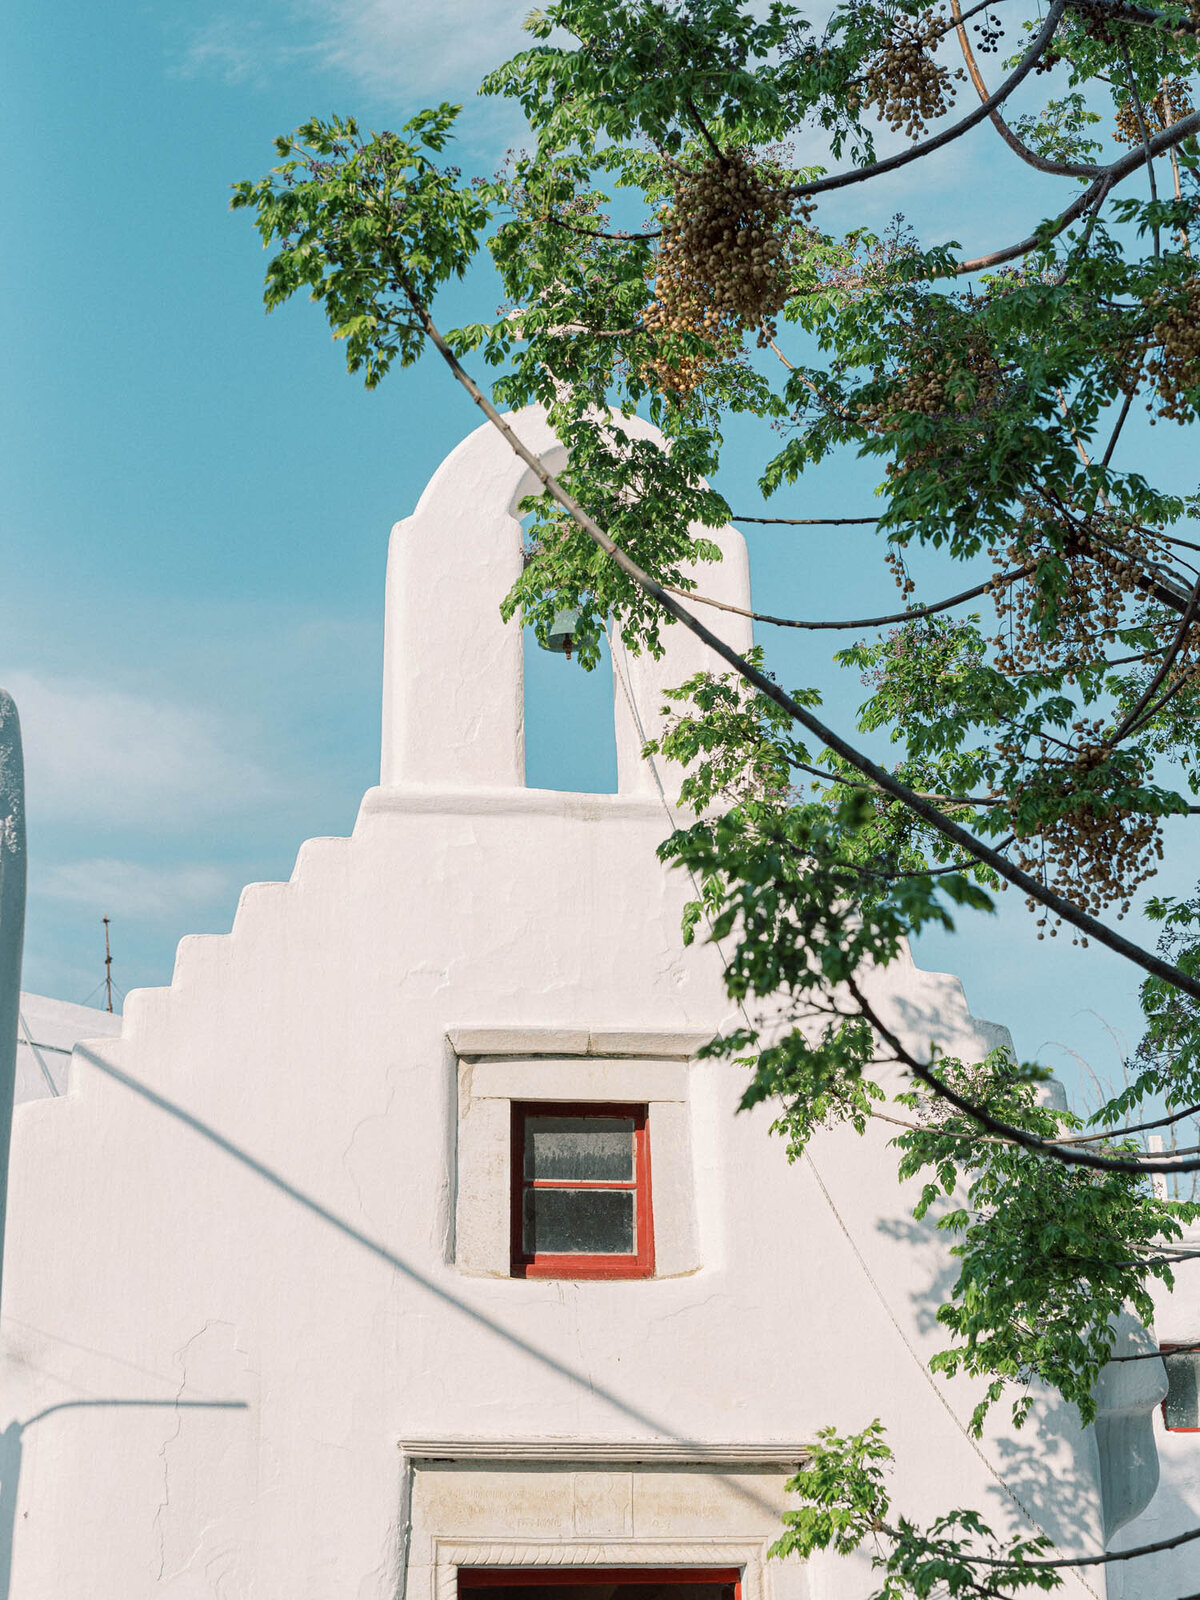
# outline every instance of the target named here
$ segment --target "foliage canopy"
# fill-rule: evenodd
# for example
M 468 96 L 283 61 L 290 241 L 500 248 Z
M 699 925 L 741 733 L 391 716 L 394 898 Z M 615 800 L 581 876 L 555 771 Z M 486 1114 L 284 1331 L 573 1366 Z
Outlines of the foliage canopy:
M 859 633 L 835 658 L 868 686 L 857 733 L 891 740 L 892 768 L 820 720 L 815 690 L 781 691 L 761 655 L 726 658 L 675 692 L 656 754 L 686 764 L 684 819 L 661 851 L 700 885 L 684 932 L 721 938 L 744 1025 L 708 1049 L 749 1065 L 746 1104 L 772 1098 L 793 1155 L 832 1122 L 864 1130 L 885 1104 L 884 1069 L 903 1068 L 897 1165 L 951 1239 L 959 1277 L 937 1316 L 949 1341 L 933 1365 L 984 1380 L 974 1430 L 1008 1389 L 1020 1423 L 1035 1381 L 1053 1387 L 1089 1421 L 1119 1311 L 1151 1318 L 1150 1281 L 1170 1282 L 1182 1228 L 1200 1208 L 1155 1195 L 1149 1175 L 1198 1169 L 1190 1153 L 1153 1160 L 1135 1118 L 1172 1128 L 1200 1110 L 1200 897 L 1153 899 L 1164 943 L 1144 951 L 1115 928 L 1160 864 L 1165 818 L 1191 815 L 1200 786 L 1200 573 L 1187 532 L 1198 499 L 1153 482 L 1121 446 L 1135 405 L 1167 428 L 1194 429 L 1200 410 L 1200 284 L 1192 249 L 1199 205 L 1198 1 L 1056 0 L 1038 14 L 1012 0 L 838 0 L 819 30 L 788 0 L 559 0 L 527 18 L 530 46 L 490 74 L 482 89 L 519 105 L 530 135 L 494 177 L 467 180 L 443 159 L 458 107 L 424 109 L 395 132 L 366 132 L 352 118 L 315 119 L 277 141 L 280 165 L 234 191 L 268 245 L 267 308 L 307 290 L 370 387 L 433 344 L 485 413 L 540 403 L 570 454 L 570 468 L 535 498 L 528 563 L 504 605 L 545 636 L 560 607 L 580 612 L 579 661 L 594 666 L 604 626 L 618 625 L 629 648 L 661 653 L 666 626 L 701 627 L 686 603 L 732 509 L 713 487 L 732 417 L 761 422 L 760 489 L 769 498 L 839 451 L 877 465 L 877 549 L 900 587 L 899 613 Z M 1104 942 L 1142 969 L 1146 1033 L 1125 1087 L 1084 1123 L 1044 1103 L 1041 1068 L 998 1054 L 968 1065 L 896 1038 L 872 1005 L 872 972 L 894 961 L 907 938 L 1012 884 L 1026 897 L 1040 934 Z M 925 1529 L 891 1513 L 882 1475 L 889 1447 L 875 1422 L 856 1435 L 827 1434 L 794 1485 L 801 1498 L 779 1548 L 872 1548 L 884 1597 L 1011 1594 L 1061 1581 L 1044 1538 L 999 1544 L 974 1511 L 951 1511 Z M 883 232 L 823 224 L 824 197 L 920 161 L 987 122 L 1018 161 L 1062 185 L 1057 215 L 1028 217 L 1028 236 L 974 258 L 897 223 Z M 495 319 L 440 333 L 432 317 L 439 289 L 489 251 L 509 304 Z M 918 587 L 909 565 L 916 550 L 939 553 L 921 572 L 963 565 L 973 585 L 957 595 Z M 662 429 L 667 449 L 621 430 L 635 409 Z M 486 395 L 462 364 L 492 369 Z M 821 164 L 796 163 L 799 140 Z

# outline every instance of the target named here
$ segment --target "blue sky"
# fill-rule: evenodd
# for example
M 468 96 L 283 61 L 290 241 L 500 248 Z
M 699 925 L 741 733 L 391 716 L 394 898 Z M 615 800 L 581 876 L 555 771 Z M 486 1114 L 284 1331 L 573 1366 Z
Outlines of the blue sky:
M 521 131 L 509 107 L 469 100 L 481 72 L 521 44 L 522 5 L 489 0 L 245 4 L 236 10 L 185 0 L 170 4 L 11 1 L 4 16 L 5 215 L 11 243 L 0 264 L 8 327 L 0 394 L 0 680 L 19 697 L 27 747 L 31 857 L 25 987 L 77 1001 L 92 997 L 103 975 L 101 915 L 110 914 L 120 988 L 168 982 L 176 941 L 187 932 L 227 930 L 243 883 L 287 876 L 304 837 L 350 831 L 361 794 L 377 777 L 383 569 L 389 525 L 410 510 L 430 473 L 477 418 L 455 387 L 428 361 L 370 394 L 349 377 L 317 311 L 301 303 L 265 318 L 259 298 L 264 258 L 247 217 L 227 212 L 229 185 L 270 165 L 273 137 L 313 113 L 351 111 L 378 128 L 440 97 L 469 99 L 458 158 L 468 172 L 491 172 Z M 1019 907 L 922 945 L 917 959 L 962 973 L 974 1010 L 1013 1024 L 1021 1050 L 1068 1062 L 1056 1039 L 1107 1074 L 1118 1062 L 1108 1029 L 1136 1033 L 1135 978 L 1103 953 L 1035 945 Z M 850 191 L 823 220 L 880 224 L 902 208 L 930 241 L 955 236 L 971 254 L 1003 244 L 1064 202 L 1063 190 L 1019 166 L 986 128 L 877 191 Z M 864 533 L 750 532 L 757 603 L 765 610 L 820 617 L 892 610 L 897 601 Z M 535 651 L 529 694 L 529 782 L 559 787 L 610 788 L 613 779 L 606 683 Z M 843 727 L 851 720 L 857 685 L 835 683 L 829 636 L 765 638 L 782 681 L 822 684 Z M 874 474 L 840 462 L 780 499 L 779 514 L 869 514 Z M 749 441 L 736 431 L 721 486 L 744 512 L 761 511 Z M 485 268 L 438 309 L 444 324 L 494 312 L 498 287 Z M 1182 437 L 1154 445 L 1172 481 L 1189 488 Z M 1171 861 L 1171 887 L 1189 888 L 1198 870 L 1185 840 Z

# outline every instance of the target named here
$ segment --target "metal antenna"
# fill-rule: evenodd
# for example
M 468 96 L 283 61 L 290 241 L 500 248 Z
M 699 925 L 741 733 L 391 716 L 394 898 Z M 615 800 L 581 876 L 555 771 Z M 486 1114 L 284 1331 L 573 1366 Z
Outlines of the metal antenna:
M 109 930 L 110 919 L 107 915 L 102 918 L 105 932 L 105 965 L 106 971 L 105 982 L 107 1005 L 108 1013 L 113 1013 L 112 982 L 111 968 L 112 958 L 110 947 Z

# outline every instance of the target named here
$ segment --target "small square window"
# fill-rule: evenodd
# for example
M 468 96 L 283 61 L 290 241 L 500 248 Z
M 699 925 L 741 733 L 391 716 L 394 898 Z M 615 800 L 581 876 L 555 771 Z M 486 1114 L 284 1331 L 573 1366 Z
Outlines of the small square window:
M 1162 1354 L 1169 1386 L 1163 1405 L 1164 1424 L 1169 1431 L 1200 1431 L 1200 1351 L 1164 1348 Z
M 647 1109 L 644 1105 L 513 1103 L 512 1112 L 512 1276 L 595 1277 L 646 1277 L 654 1272 Z

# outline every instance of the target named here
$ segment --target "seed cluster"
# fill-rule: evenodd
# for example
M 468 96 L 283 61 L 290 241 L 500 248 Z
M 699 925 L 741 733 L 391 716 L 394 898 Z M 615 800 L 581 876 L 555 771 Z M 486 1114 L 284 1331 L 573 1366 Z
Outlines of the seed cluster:
M 914 472 L 938 472 L 943 465 L 955 472 L 961 471 L 962 460 L 976 442 L 984 442 L 993 413 L 1013 395 L 1012 374 L 996 359 L 983 335 L 972 332 L 951 341 L 913 329 L 905 345 L 914 358 L 897 368 L 893 387 L 879 399 L 856 405 L 855 419 L 879 434 L 894 430 L 906 414 L 923 416 L 943 425 L 927 431 L 924 442 L 911 445 L 885 468 L 888 477 L 897 481 Z
M 1004 546 L 990 549 L 989 554 L 1003 572 L 1035 561 L 1044 572 L 1055 570 L 1053 596 L 1029 577 L 1010 584 L 992 580 L 1000 630 L 994 641 L 997 668 L 1004 673 L 1072 671 L 1097 657 L 1097 641 L 1126 623 L 1125 607 L 1146 598 L 1149 568 L 1166 561 L 1170 547 L 1155 533 L 1094 516 L 1087 532 L 1074 524 L 1061 507 L 1031 495 L 1025 499 L 1013 536 Z M 1161 621 L 1164 645 L 1175 631 L 1168 619 Z
M 901 17 L 895 20 L 883 45 L 867 63 L 864 100 L 878 107 L 880 116 L 895 131 L 903 131 L 910 139 L 923 132 L 928 122 L 941 116 L 952 106 L 955 96 L 954 81 L 966 78 L 961 68 L 953 72 L 933 59 L 932 55 L 949 27 L 943 7 L 939 7 L 916 18 Z
M 757 329 L 760 347 L 775 336 L 775 319 L 789 297 L 796 240 L 795 212 L 805 213 L 779 175 L 766 171 L 748 151 L 737 150 L 710 158 L 699 170 L 676 169 L 672 201 L 663 213 L 661 239 L 653 271 L 655 282 L 654 299 L 643 320 L 648 331 L 696 336 L 715 349 L 713 357 L 676 352 L 649 363 L 646 370 L 661 387 L 687 395 L 715 362 L 736 354 L 743 332 Z
M 1156 386 L 1161 402 L 1161 416 L 1183 423 L 1195 414 L 1195 403 L 1189 402 L 1186 392 L 1200 384 L 1200 276 L 1192 275 L 1176 293 L 1160 292 L 1150 300 L 1151 309 L 1162 312 L 1153 327 L 1153 340 L 1159 351 L 1146 362 L 1146 373 Z
M 890 545 L 884 557 L 885 564 L 890 570 L 905 603 L 909 602 L 915 594 L 916 585 L 908 569 L 901 549 L 894 545 Z
M 1147 133 L 1153 134 L 1162 131 L 1190 114 L 1194 109 L 1186 83 L 1181 79 L 1167 78 L 1162 81 L 1158 94 L 1142 108 Z M 1115 116 L 1118 138 L 1131 145 L 1142 145 L 1143 134 L 1133 99 L 1127 99 L 1118 106 Z
M 1115 902 L 1125 916 L 1134 890 L 1151 876 L 1162 856 L 1161 821 L 1118 800 L 1117 793 L 1141 786 L 1146 776 L 1144 759 L 1128 750 L 1113 764 L 1112 728 L 1094 719 L 1076 721 L 1062 741 L 1041 736 L 1035 762 L 1018 742 L 999 740 L 996 749 L 1015 767 L 1025 767 L 1028 777 L 1010 785 L 1006 799 L 1019 865 L 1074 903 L 1096 915 Z M 1056 567 L 1052 601 L 1028 579 L 1011 584 L 992 583 L 1002 630 L 995 640 L 997 668 L 1006 673 L 1063 671 L 1070 676 L 1098 656 L 1097 644 L 1128 620 L 1126 606 L 1145 599 L 1149 567 L 1161 564 L 1168 550 L 1160 536 L 1107 519 L 1093 518 L 1087 529 L 1075 525 L 1061 509 L 1029 499 L 1014 537 L 1005 549 L 988 551 L 1004 567 L 1033 560 Z M 1158 692 L 1165 694 L 1200 681 L 1200 626 L 1192 626 Z M 1154 627 L 1163 646 L 1175 640 L 1179 619 L 1142 615 L 1144 624 Z M 1056 921 L 1041 914 L 1038 938 L 1057 932 Z
M 1001 386 L 1001 370 L 982 337 L 971 337 L 962 347 L 952 352 L 941 347 L 930 347 L 927 360 L 921 365 L 901 369 L 898 383 L 883 402 L 868 403 L 859 408 L 858 417 L 868 424 L 883 424 L 905 413 L 970 421 L 993 408 Z
M 1020 867 L 1093 916 L 1118 902 L 1120 917 L 1128 912 L 1135 889 L 1153 875 L 1163 854 L 1160 820 L 1112 800 L 1112 775 L 1106 768 L 1111 751 L 1102 742 L 1100 724 L 1077 722 L 1074 728 L 1075 746 L 1058 760 L 1046 739 L 1042 739 L 1038 763 L 1026 784 L 1016 786 L 1007 801 L 1015 838 L 1014 853 Z M 1057 815 L 1039 820 L 1034 828 L 1020 816 L 1022 806 L 1032 798 L 1054 806 Z M 1145 770 L 1136 756 L 1122 770 L 1121 783 L 1141 782 Z M 1050 920 L 1043 910 L 1038 925 L 1040 939 Z M 1058 920 L 1053 918 L 1049 935 L 1056 935 Z M 1030 910 L 1038 909 L 1034 900 L 1027 900 Z M 1011 757 L 1018 752 L 1001 749 Z
M 981 54 L 996 54 L 1005 31 L 1002 23 L 991 15 L 990 10 L 984 10 L 982 22 L 973 25 L 973 31 L 979 35 L 979 49 Z

